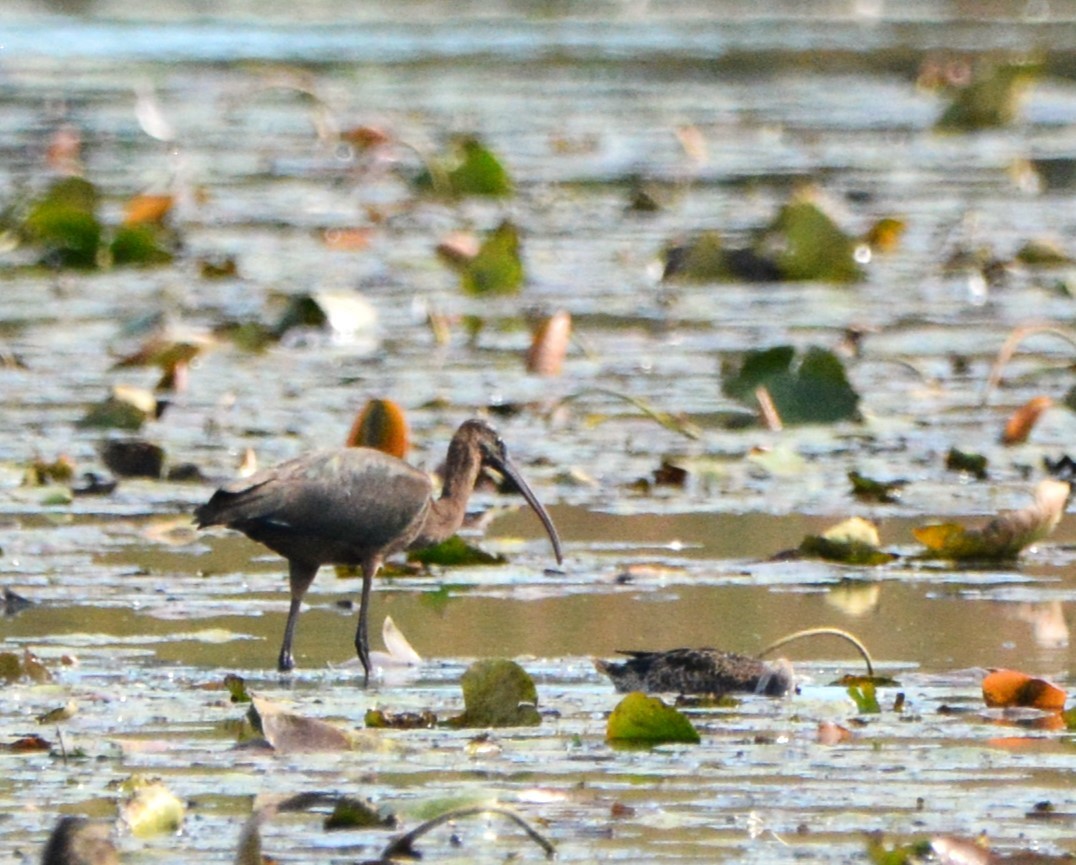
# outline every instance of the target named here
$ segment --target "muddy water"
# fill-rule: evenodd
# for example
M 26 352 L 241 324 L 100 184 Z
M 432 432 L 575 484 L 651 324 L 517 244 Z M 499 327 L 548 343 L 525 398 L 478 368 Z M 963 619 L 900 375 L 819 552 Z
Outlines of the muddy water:
M 865 829 L 907 838 L 986 831 L 999 847 L 1071 850 L 1071 824 L 1025 817 L 1042 800 L 1072 812 L 1070 738 L 980 708 L 981 667 L 1014 665 L 1070 686 L 1074 527 L 1067 518 L 1052 539 L 1006 568 L 963 570 L 906 559 L 876 570 L 770 558 L 851 513 L 875 518 L 887 549 L 914 553 L 912 527 L 937 518 L 974 520 L 1027 503 L 1043 459 L 1070 449 L 1076 425 L 1068 409 L 1049 410 L 1026 445 L 1003 450 L 996 436 L 1011 408 L 1041 393 L 1061 398 L 1070 385 L 1071 347 L 1045 335 L 1030 340 L 984 406 L 981 394 L 995 353 L 1015 325 L 1072 318 L 1069 271 L 1015 271 L 1001 288 L 940 266 L 959 247 L 987 245 L 1004 258 L 1029 239 L 1073 237 L 1076 215 L 1070 188 L 1017 185 L 1014 163 L 1076 152 L 1076 94 L 1071 75 L 1075 26 L 1063 7 L 846 4 L 745 13 L 741 4 L 357 4 L 244 4 L 191 9 L 102 2 L 9 4 L 0 16 L 0 183 L 5 199 L 46 182 L 42 156 L 51 131 L 67 122 L 82 131 L 86 175 L 106 193 L 105 218 L 115 221 L 133 192 L 176 188 L 184 252 L 170 268 L 51 274 L 20 268 L 25 252 L 7 250 L 0 273 L 0 347 L 20 356 L 25 368 L 0 368 L 0 577 L 35 605 L 0 622 L 5 649 L 33 648 L 56 673 L 54 685 L 7 685 L 0 710 L 3 741 L 37 731 L 54 743 L 52 755 L 0 755 L 0 862 L 31 862 L 58 812 L 115 817 L 115 782 L 137 771 L 160 775 L 192 806 L 182 835 L 145 841 L 119 834 L 125 862 L 228 862 L 255 795 L 318 789 L 372 796 L 412 825 L 452 803 L 500 800 L 542 823 L 567 861 L 861 861 Z M 376 588 L 370 622 L 392 617 L 428 662 L 410 678 L 383 678 L 363 692 L 351 657 L 356 581 L 321 573 L 299 625 L 295 676 L 272 672 L 286 605 L 281 561 L 233 533 L 194 534 L 187 516 L 253 447 L 264 464 L 340 440 L 369 396 L 396 398 L 412 420 L 415 463 L 432 469 L 459 420 L 492 407 L 510 449 L 559 524 L 569 556 L 558 570 L 533 516 L 506 508 L 480 535 L 509 564 L 384 578 Z M 362 293 L 378 321 L 350 339 L 309 333 L 257 355 L 224 344 L 199 359 L 187 390 L 142 434 L 206 473 L 207 483 L 122 482 L 114 495 L 51 503 L 50 491 L 19 486 L 26 462 L 69 453 L 81 471 L 101 471 L 100 434 L 75 424 L 116 383 L 153 386 L 154 371 L 110 367 L 140 341 L 131 324 L 158 314 L 202 330 L 226 320 L 275 322 L 289 294 L 326 290 Z M 624 753 L 603 743 L 605 717 L 619 698 L 589 663 L 621 649 L 708 645 L 753 652 L 791 629 L 837 624 L 860 634 L 906 695 L 908 708 L 861 716 L 832 678 L 853 665 L 839 644 L 789 649 L 804 682 L 800 696 L 694 713 L 703 744 Z M 458 677 L 472 657 L 517 657 L 538 680 L 543 726 L 497 733 L 498 752 L 468 750 L 470 734 L 447 731 L 385 735 L 397 750 L 294 758 L 236 749 L 231 723 L 243 713 L 210 688 L 232 670 L 299 712 L 360 728 L 366 708 L 460 710 Z M 903 245 L 855 285 L 663 286 L 658 255 L 670 237 L 713 226 L 734 237 L 765 223 L 800 178 L 817 178 L 852 232 L 885 215 L 908 220 Z M 848 373 L 862 396 L 864 423 L 773 432 L 727 430 L 718 369 L 732 352 L 784 342 L 833 346 L 849 324 L 872 327 Z M 1047 67 L 1013 129 L 964 137 L 933 134 L 942 99 L 912 83 L 927 50 L 1026 50 L 1042 51 Z M 395 172 L 457 131 L 478 131 L 507 162 L 520 190 L 509 203 L 416 203 Z M 523 227 L 528 284 L 518 299 L 466 299 L 431 250 L 447 231 L 489 228 L 508 215 Z M 267 828 L 266 850 L 288 861 L 355 861 L 377 855 L 386 832 L 322 833 L 317 818 L 288 816 Z M 561 307 L 573 313 L 577 341 L 558 379 L 525 375 L 526 313 Z M 513 830 L 477 821 L 424 844 L 430 861 L 499 861 L 512 852 L 537 859 Z M 362 156 L 321 133 L 360 124 L 383 125 L 404 143 L 383 160 Z M 843 478 L 849 470 L 910 481 L 900 504 L 872 506 L 853 501 Z M 697 441 L 656 426 L 609 390 L 688 416 L 703 428 Z M 487 320 L 474 341 L 456 323 L 449 344 L 437 346 L 425 321 L 429 310 Z M 991 457 L 991 479 L 976 483 L 943 468 L 952 445 Z M 637 491 L 666 456 L 693 466 L 686 487 Z M 666 207 L 647 216 L 625 208 L 637 177 L 655 182 Z M 326 230 L 369 227 L 366 249 L 327 249 Z M 828 719 L 855 729 L 851 745 L 818 745 L 816 725 Z M 236 278 L 200 279 L 197 260 L 233 256 Z M 768 470 L 751 452 L 782 446 L 803 459 Z M 35 717 L 76 699 L 79 711 L 61 727 L 36 725 Z M 691 157 L 676 136 L 692 126 L 705 145 Z M 513 505 L 486 494 L 475 507 Z

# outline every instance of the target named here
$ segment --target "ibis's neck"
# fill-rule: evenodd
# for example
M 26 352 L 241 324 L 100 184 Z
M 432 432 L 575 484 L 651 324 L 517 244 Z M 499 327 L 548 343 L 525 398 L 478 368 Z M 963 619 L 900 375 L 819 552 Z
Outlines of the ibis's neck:
M 454 439 L 450 444 L 445 465 L 443 486 L 440 498 L 432 502 L 423 531 L 423 539 L 430 543 L 438 543 L 452 536 L 461 527 L 466 511 L 466 507 L 481 468 L 481 460 L 475 448 L 468 446 Z

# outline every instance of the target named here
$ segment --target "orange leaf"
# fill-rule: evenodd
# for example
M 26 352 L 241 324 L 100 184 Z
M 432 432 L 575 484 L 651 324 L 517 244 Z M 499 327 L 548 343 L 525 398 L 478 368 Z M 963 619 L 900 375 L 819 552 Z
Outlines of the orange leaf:
M 1049 396 L 1040 396 L 1032 399 L 1016 410 L 1009 418 L 1005 426 L 1001 439 L 1002 443 L 1007 445 L 1024 443 L 1042 413 L 1054 404 Z
M 1005 669 L 991 671 L 983 680 L 982 685 L 984 702 L 991 707 L 1024 707 L 1035 708 L 1051 711 L 1063 710 L 1067 696 L 1064 690 L 1042 679 L 1032 677 L 1017 671 Z
M 560 374 L 570 338 L 571 330 L 571 315 L 566 311 L 560 310 L 542 322 L 536 330 L 526 358 L 526 368 L 529 373 L 546 376 L 554 376 Z
M 127 202 L 124 209 L 125 213 L 124 224 L 129 225 L 151 223 L 160 224 L 170 211 L 174 203 L 174 197 L 170 195 L 137 195 Z
M 347 251 L 356 251 L 365 249 L 369 246 L 372 234 L 371 230 L 367 228 L 332 228 L 324 231 L 322 237 L 325 246 L 332 250 Z
M 409 429 L 403 409 L 393 401 L 381 399 L 370 399 L 357 417 L 347 437 L 346 447 L 371 447 L 402 459 L 406 456 L 409 449 Z

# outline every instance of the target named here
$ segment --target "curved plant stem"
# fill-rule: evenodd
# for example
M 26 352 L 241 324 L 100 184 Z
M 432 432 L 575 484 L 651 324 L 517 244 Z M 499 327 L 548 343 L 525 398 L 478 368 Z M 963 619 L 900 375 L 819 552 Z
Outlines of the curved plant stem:
M 596 393 L 622 400 L 629 403 L 645 415 L 667 429 L 680 434 L 692 440 L 697 440 L 701 438 L 702 432 L 697 425 L 689 421 L 681 419 L 667 412 L 656 408 L 644 399 L 619 391 L 607 388 L 599 387 L 595 388 L 587 388 L 560 400 L 559 405 L 578 399 L 589 393 Z
M 980 402 L 982 406 L 986 405 L 992 392 L 999 384 L 1004 367 L 1011 359 L 1019 345 L 1027 337 L 1041 333 L 1050 334 L 1063 340 L 1076 349 L 1076 336 L 1064 329 L 1054 325 L 1047 324 L 1022 326 L 1015 328 L 1006 339 L 998 353 L 984 387 Z
M 819 627 L 801 630 L 791 633 L 770 644 L 759 653 L 760 658 L 785 645 L 804 638 L 818 636 L 834 636 L 844 639 L 855 647 L 865 662 L 868 676 L 873 677 L 874 673 L 872 659 L 865 645 L 854 635 L 842 629 L 831 627 Z
M 498 814 L 511 820 L 521 827 L 528 836 L 544 850 L 547 858 L 555 858 L 556 850 L 552 843 L 530 825 L 524 818 L 514 811 L 500 806 L 487 805 L 458 808 L 442 813 L 421 824 L 409 832 L 393 840 L 380 854 L 380 862 L 392 862 L 394 857 L 414 858 L 413 844 L 420 836 L 445 823 L 459 818 L 487 814 Z

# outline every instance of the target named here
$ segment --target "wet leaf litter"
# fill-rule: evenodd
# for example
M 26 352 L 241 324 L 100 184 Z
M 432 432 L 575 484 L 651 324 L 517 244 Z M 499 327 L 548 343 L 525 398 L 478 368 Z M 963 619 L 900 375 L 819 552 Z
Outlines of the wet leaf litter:
M 328 812 L 349 793 L 390 805 L 435 861 L 541 857 L 546 849 L 511 818 L 481 816 L 491 801 L 508 805 L 569 859 L 762 857 L 857 858 L 888 850 L 968 856 L 967 838 L 988 827 L 995 856 L 1037 845 L 1067 850 L 1054 799 L 1065 774 L 1067 635 L 1071 533 L 1057 506 L 1029 515 L 1028 497 L 1071 442 L 1065 341 L 1026 322 L 1069 319 L 1064 227 L 1071 223 L 1062 118 L 1072 110 L 1059 51 L 1031 64 L 916 51 L 879 65 L 856 18 L 823 18 L 826 39 L 857 47 L 842 57 L 786 49 L 818 35 L 778 16 L 760 44 L 751 24 L 690 5 L 662 21 L 673 43 L 618 50 L 653 22 L 581 21 L 564 9 L 563 28 L 507 17 L 538 49 L 523 56 L 466 17 L 415 33 L 483 34 L 471 53 L 396 42 L 398 12 L 362 25 L 334 6 L 329 30 L 266 16 L 242 48 L 222 42 L 215 65 L 190 47 L 182 19 L 157 23 L 154 53 L 114 66 L 134 44 L 121 38 L 106 60 L 77 45 L 60 61 L 48 51 L 65 40 L 4 41 L 30 58 L 10 87 L 20 109 L 0 126 L 14 176 L 5 245 L 3 537 L 10 680 L 2 718 L 11 752 L 0 844 L 44 843 L 58 812 L 115 818 L 126 778 L 159 772 L 185 809 L 182 835 L 115 835 L 122 859 L 233 861 L 248 817 L 273 856 L 375 860 L 392 854 L 391 829 L 350 826 L 331 836 L 299 811 Z M 465 417 L 484 416 L 503 432 L 568 542 L 567 567 L 547 570 L 540 539 L 497 477 L 484 478 L 460 540 L 491 553 L 491 565 L 448 554 L 387 575 L 372 594 L 375 622 L 390 610 L 420 658 L 377 660 L 371 693 L 360 694 L 351 649 L 354 583 L 324 579 L 308 596 L 300 670 L 282 681 L 264 661 L 282 626 L 280 566 L 238 536 L 200 537 L 175 521 L 236 475 L 342 442 L 354 413 L 370 398 L 396 401 L 410 422 L 411 462 L 432 472 L 450 433 Z M 617 694 L 590 664 L 615 652 L 710 646 L 747 657 L 793 629 L 829 623 L 860 632 L 896 683 L 831 684 L 852 666 L 826 647 L 787 647 L 800 694 L 678 706 L 699 737 L 622 750 L 604 742 Z M 508 657 L 534 679 L 535 699 L 508 696 L 541 723 L 483 733 L 428 724 L 371 731 L 394 747 L 277 754 L 235 729 L 246 713 L 221 683 L 233 671 L 275 706 L 285 752 L 302 717 L 353 733 L 376 706 L 390 718 L 450 717 L 465 709 L 459 685 L 472 660 Z M 721 282 L 660 276 L 674 245 L 713 229 Z M 944 522 L 1003 541 L 924 558 L 914 530 Z M 195 325 L 196 342 L 166 323 L 159 349 L 122 326 L 145 315 Z M 848 472 L 903 484 L 868 501 L 849 494 Z M 24 123 L 46 89 L 72 94 L 63 113 Z M 282 776 L 296 796 L 273 813 L 251 802 Z M 107 858 L 97 822 L 63 830 Z M 1038 708 L 998 697 L 999 683 L 1049 698 Z M 436 248 L 457 232 L 475 241 L 449 262 Z M 854 554 L 863 538 L 892 559 L 868 565 Z M 1022 338 L 996 377 L 990 362 L 1014 333 Z M 401 440 L 382 418 L 362 444 Z M 745 44 L 765 60 L 766 75 L 745 71 Z M 294 41 L 283 59 L 269 37 L 283 25 Z M 561 310 L 572 316 L 567 329 L 536 326 Z M 653 78 L 656 58 L 681 58 L 664 75 Z M 464 125 L 450 93 L 469 93 Z M 259 61 L 232 64 L 232 47 Z M 865 846 L 862 829 L 888 833 Z

